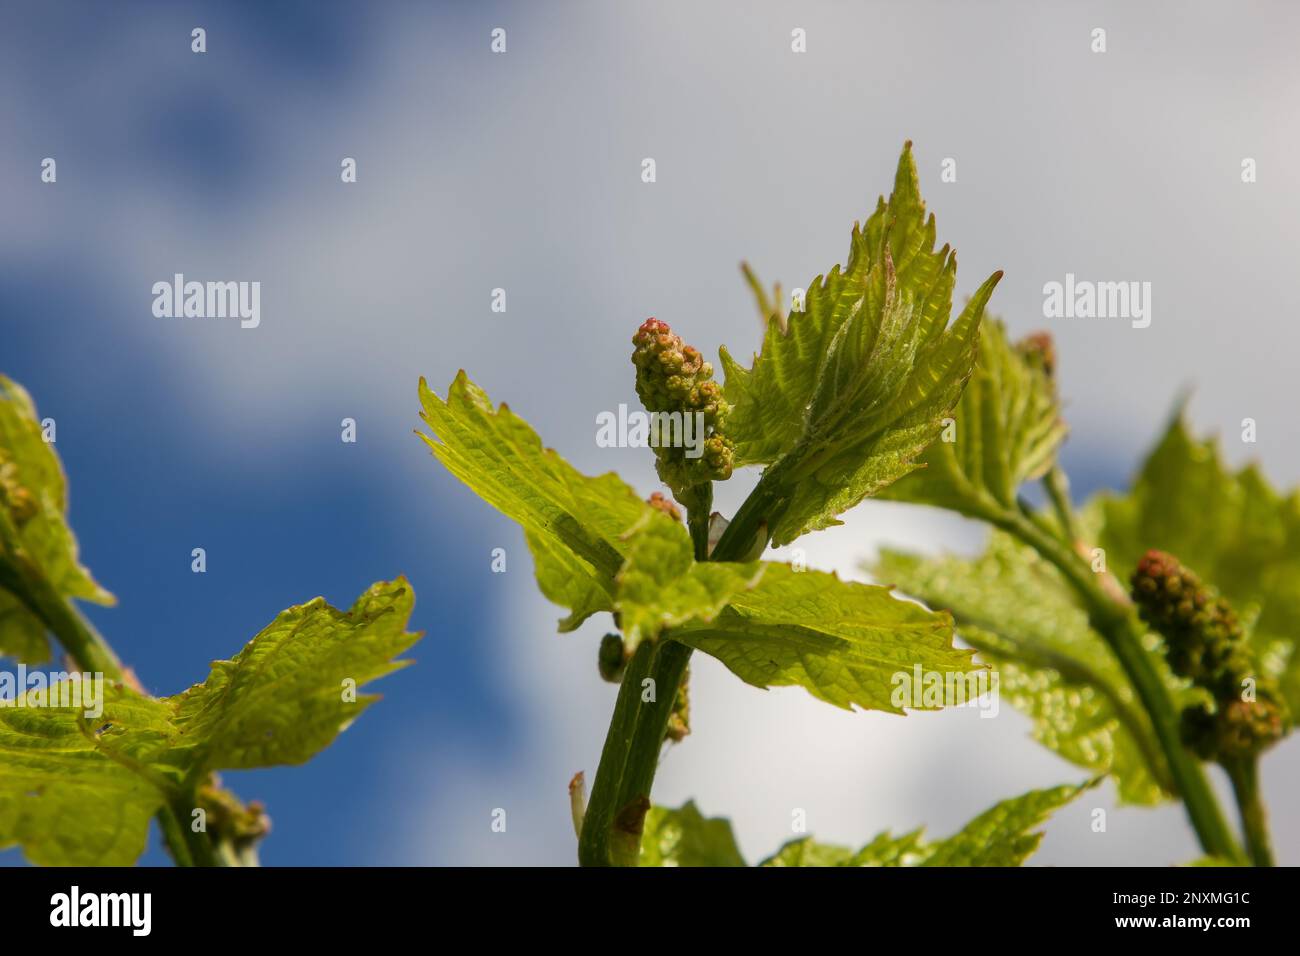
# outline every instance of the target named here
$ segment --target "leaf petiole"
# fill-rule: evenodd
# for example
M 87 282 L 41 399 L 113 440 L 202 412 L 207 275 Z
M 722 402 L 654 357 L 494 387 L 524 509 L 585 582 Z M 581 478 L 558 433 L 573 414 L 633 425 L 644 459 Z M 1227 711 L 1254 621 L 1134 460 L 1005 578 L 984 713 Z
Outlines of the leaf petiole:
M 1203 849 L 1208 854 L 1229 859 L 1243 858 L 1200 765 L 1181 743 L 1177 711 L 1142 645 L 1142 632 L 1132 612 L 1116 604 L 1088 566 L 1069 548 L 1018 512 L 1008 511 L 997 519 L 996 526 L 1020 539 L 1057 567 L 1082 600 L 1092 627 L 1102 635 L 1133 686 L 1150 719 L 1176 787 Z

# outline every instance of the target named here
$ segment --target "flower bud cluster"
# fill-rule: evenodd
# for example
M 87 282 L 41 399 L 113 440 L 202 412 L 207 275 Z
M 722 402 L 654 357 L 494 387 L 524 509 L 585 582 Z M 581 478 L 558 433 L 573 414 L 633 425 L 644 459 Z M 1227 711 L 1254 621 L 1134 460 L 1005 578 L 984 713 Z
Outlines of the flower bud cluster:
M 687 447 L 655 447 L 659 477 L 679 496 L 682 491 L 707 482 L 730 478 L 734 464 L 734 445 L 725 437 L 725 422 L 731 406 L 724 400 L 722 386 L 713 379 L 713 368 L 695 348 L 684 344 L 665 322 L 650 318 L 642 324 L 633 338 L 634 349 L 632 360 L 636 368 L 636 389 L 643 406 L 651 413 L 680 413 L 684 416 L 700 414 L 704 427 L 703 454 L 696 458 L 687 457 Z
M 1258 754 L 1288 733 L 1290 720 L 1287 708 L 1272 681 L 1256 675 L 1252 656 L 1244 639 L 1244 631 L 1230 605 L 1200 581 L 1199 577 L 1166 552 L 1149 550 L 1140 561 L 1131 579 L 1133 598 L 1144 621 L 1165 638 L 1165 653 L 1172 670 L 1208 692 L 1213 703 L 1201 702 L 1187 707 L 1182 713 L 1182 735 L 1185 743 L 1205 760 L 1233 759 Z M 1253 687 L 1253 695 L 1242 694 L 1245 687 Z

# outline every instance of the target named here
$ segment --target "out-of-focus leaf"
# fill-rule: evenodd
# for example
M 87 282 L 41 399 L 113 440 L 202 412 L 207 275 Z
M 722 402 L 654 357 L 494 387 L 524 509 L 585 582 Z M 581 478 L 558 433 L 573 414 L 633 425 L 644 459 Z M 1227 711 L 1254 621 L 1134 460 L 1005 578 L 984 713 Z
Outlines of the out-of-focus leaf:
M 1030 831 L 1044 824 L 1053 812 L 1073 800 L 1078 794 L 1094 785 L 1096 781 L 1081 785 L 1069 785 L 1028 792 L 1021 796 L 1000 802 L 974 819 L 956 834 L 934 845 L 932 850 L 920 866 L 1020 866 L 1039 846 L 1043 833 Z
M 655 805 L 647 812 L 642 838 L 639 865 L 657 867 L 742 867 L 746 864 L 738 848 L 729 822 L 722 818 L 704 818 L 692 800 L 676 810 Z
M 1069 785 L 1034 791 L 1000 802 L 971 821 L 960 831 L 946 839 L 931 843 L 925 841 L 920 830 L 898 836 L 883 832 L 858 851 L 839 846 L 817 843 L 810 837 L 788 842 L 775 854 L 762 862 L 761 866 L 959 866 L 967 867 L 1020 866 L 1037 849 L 1042 837 L 1042 832 L 1030 832 L 1045 822 L 1052 812 L 1074 799 L 1082 791 L 1094 785 L 1096 781 L 1082 785 Z
M 1018 490 L 1023 483 L 1043 475 L 1051 465 L 1067 430 L 1061 419 L 1053 383 L 1045 368 L 1008 343 L 1002 323 L 990 319 L 983 323 L 976 371 L 967 385 L 953 419 L 952 431 L 930 445 L 920 460 L 923 467 L 884 490 L 883 497 L 946 508 L 976 518 L 988 518 L 1015 508 Z
M 1296 627 L 1300 617 L 1300 489 L 1281 497 L 1270 485 L 1254 464 L 1234 473 L 1223 462 L 1215 442 L 1199 442 L 1190 435 L 1180 413 L 1170 424 L 1163 438 L 1144 463 L 1128 495 L 1102 495 L 1100 506 L 1103 521 L 1100 542 L 1105 549 L 1109 568 L 1127 583 L 1143 552 L 1153 548 L 1170 553 L 1220 591 L 1251 626 L 1249 637 L 1264 675 L 1278 679 L 1292 711 L 1300 713 L 1300 655 L 1296 649 Z
M 97 584 L 78 560 L 77 545 L 66 519 L 68 506 L 65 476 L 53 445 L 44 439 L 41 423 L 29 394 L 19 384 L 0 374 L 0 562 L 3 566 L 0 578 L 0 655 L 10 655 L 28 663 L 47 660 L 50 655 L 43 622 L 28 608 L 23 593 L 37 586 L 62 599 L 77 598 L 104 604 L 115 603 L 112 595 Z
M 717 658 L 745 682 L 761 687 L 800 685 L 820 699 L 847 709 L 852 706 L 901 713 L 904 709 L 893 702 L 897 673 L 911 675 L 918 664 L 925 671 L 965 673 L 982 669 L 972 662 L 972 652 L 952 646 L 952 619 L 948 614 L 931 612 L 917 604 L 894 597 L 887 588 L 840 581 L 835 575 L 814 571 L 794 571 L 789 565 L 769 563 L 758 585 L 733 595 L 728 606 L 711 622 L 693 622 L 671 629 L 668 636 Z
M 953 556 L 932 559 L 884 549 L 871 573 L 936 608 L 950 610 L 957 619 L 959 634 L 998 670 L 1000 696 L 1034 720 L 1034 738 L 1074 764 L 1114 776 L 1122 802 L 1151 805 L 1169 797 L 1158 781 L 1163 768 L 1147 721 L 1123 672 L 1100 635 L 1090 628 L 1086 616 L 1057 570 L 1028 547 L 1000 532 L 993 532 L 986 553 L 974 561 Z M 1179 686 L 1164 669 L 1172 692 Z
M 31 862 L 46 865 L 130 865 L 144 849 L 150 817 L 163 806 L 194 792 L 211 771 L 303 763 L 324 747 L 377 698 L 354 691 L 403 665 L 393 660 L 420 636 L 404 631 L 413 601 L 409 586 L 402 580 L 374 585 L 345 613 L 318 599 L 284 611 L 232 660 L 216 662 L 206 682 L 163 701 L 144 697 L 121 684 L 105 683 L 100 716 L 89 697 L 71 697 L 72 679 L 54 685 L 60 697 L 37 702 L 25 693 L 24 702 L 41 706 L 0 705 L 0 848 L 19 844 Z

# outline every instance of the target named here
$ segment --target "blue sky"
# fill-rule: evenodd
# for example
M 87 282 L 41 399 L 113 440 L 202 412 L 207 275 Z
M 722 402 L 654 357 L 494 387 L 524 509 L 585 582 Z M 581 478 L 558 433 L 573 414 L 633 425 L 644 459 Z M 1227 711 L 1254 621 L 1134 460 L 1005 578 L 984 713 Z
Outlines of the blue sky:
M 119 599 L 117 608 L 88 608 L 89 615 L 152 692 L 168 695 L 204 678 L 210 660 L 231 656 L 281 609 L 320 594 L 345 607 L 372 582 L 404 573 L 419 582 L 412 626 L 430 635 L 411 654 L 420 663 L 383 681 L 384 700 L 307 767 L 227 775 L 235 790 L 269 804 L 276 836 L 263 847 L 266 863 L 373 863 L 376 832 L 403 822 L 390 812 L 392 767 L 438 749 L 440 739 L 456 739 L 470 747 L 490 732 L 499 751 L 518 715 L 497 690 L 473 636 L 491 625 L 484 578 L 444 543 L 465 533 L 466 515 L 439 506 L 430 468 L 378 468 L 371 439 L 380 428 L 361 414 L 358 445 L 341 444 L 338 423 L 350 410 L 348 381 L 329 374 L 317 383 L 318 420 L 276 423 L 274 401 L 253 414 L 261 436 L 255 453 L 241 445 L 237 420 L 224 441 L 208 441 L 205 413 L 221 415 L 222 389 L 193 382 L 162 347 L 141 346 L 129 329 L 140 317 L 138 290 L 119 285 L 95 243 L 74 226 L 99 216 L 115 183 L 125 182 L 184 211 L 197 229 L 236 232 L 242 211 L 266 202 L 277 186 L 265 175 L 276 145 L 260 138 L 276 121 L 274 106 L 233 102 L 222 79 L 235 61 L 255 65 L 259 87 L 289 103 L 315 98 L 310 90 L 354 83 L 367 58 L 369 19 L 312 4 L 213 5 L 184 8 L 141 5 L 135 20 L 99 4 L 54 4 L 5 14 L 4 58 L 42 119 L 42 129 L 6 139 L 4 164 L 11 172 L 32 145 L 59 162 L 57 192 L 27 194 L 73 228 L 52 230 L 34 245 L 15 241 L 0 264 L 0 314 L 4 314 L 4 370 L 31 390 L 41 413 L 58 421 L 58 449 L 70 478 L 72 518 L 84 561 Z M 415 381 L 408 381 L 409 415 L 391 424 L 417 458 Z M 199 15 L 214 39 L 207 59 L 189 53 L 189 23 Z M 147 216 L 127 213 L 116 241 L 128 244 L 150 228 Z M 207 573 L 190 572 L 192 547 L 207 549 Z M 185 60 L 155 40 L 173 30 Z M 109 58 L 104 49 L 110 39 L 137 56 Z M 11 239 L 34 223 L 10 220 Z M 238 56 L 225 51 L 232 35 L 240 37 Z M 154 846 L 144 862 L 166 860 Z M 177 62 L 188 72 L 159 75 Z M 193 258 L 175 269 L 203 269 Z M 94 78 L 77 62 L 98 64 Z

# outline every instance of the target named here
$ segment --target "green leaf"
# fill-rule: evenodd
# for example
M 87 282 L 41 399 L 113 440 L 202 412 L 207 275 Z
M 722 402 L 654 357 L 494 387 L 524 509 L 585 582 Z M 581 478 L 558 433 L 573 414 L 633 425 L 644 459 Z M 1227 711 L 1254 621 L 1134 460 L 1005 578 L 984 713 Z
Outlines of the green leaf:
M 139 773 L 130 764 L 131 758 L 155 760 L 158 742 L 174 735 L 165 703 L 145 699 L 121 686 L 105 685 L 102 717 L 89 721 L 83 708 L 0 706 L 0 849 L 20 844 L 30 862 L 39 865 L 131 865 L 145 849 L 150 818 L 164 804 L 164 793 L 150 777 L 157 772 L 165 786 L 174 783 L 175 776 L 161 776 L 162 770 Z
M 643 639 L 655 639 L 664 628 L 677 626 L 692 621 L 710 623 L 737 593 L 753 586 L 761 578 L 765 565 L 757 561 L 747 563 L 695 562 L 690 538 L 679 523 L 652 509 L 625 537 L 629 545 L 628 559 L 617 576 L 615 607 L 619 614 L 625 639 L 626 653 L 630 655 Z
M 539 589 L 546 598 L 557 605 L 570 609 L 571 613 L 559 622 L 558 630 L 563 634 L 575 630 L 589 617 L 601 611 L 614 611 L 612 583 L 593 571 L 592 567 L 550 535 L 525 530 L 525 538 L 534 560 L 535 574 Z
M 642 837 L 639 866 L 656 867 L 742 867 L 746 864 L 738 848 L 729 822 L 722 818 L 705 818 L 691 800 L 678 809 L 653 806 L 647 813 Z
M 48 660 L 50 655 L 44 625 L 29 609 L 25 595 L 32 588 L 44 588 L 62 598 L 76 598 L 113 605 L 115 598 L 96 583 L 78 560 L 76 542 L 67 523 L 67 492 L 63 469 L 52 444 L 45 441 L 35 406 L 25 389 L 0 374 L 0 571 L 5 590 L 0 590 L 0 655 L 8 654 L 28 663 Z
M 850 848 L 837 845 L 819 843 L 810 836 L 789 841 L 782 846 L 775 854 L 760 862 L 759 866 L 766 867 L 841 867 L 858 865 L 855 861 L 857 854 Z
M 848 263 L 809 283 L 802 312 L 793 312 L 785 323 L 777 313 L 768 319 L 762 350 L 747 370 L 722 349 L 726 396 L 733 406 L 726 432 L 736 445 L 736 464 L 768 464 L 783 488 L 781 513 L 770 516 L 772 542 L 783 545 L 805 532 L 839 524 L 836 516 L 911 471 L 954 407 L 974 366 L 980 317 L 1001 273 L 987 280 L 954 324 L 948 326 L 957 263 L 948 246 L 935 250 L 935 224 L 921 200 L 909 143 L 902 154 L 890 202 L 881 200 L 864 228 L 854 227 Z
M 744 681 L 758 687 L 801 686 L 820 699 L 849 710 L 853 706 L 902 714 L 904 707 L 894 703 L 897 674 L 911 675 L 918 664 L 926 671 L 963 674 L 982 669 L 971 661 L 972 652 L 952 647 L 952 619 L 948 614 L 931 612 L 917 604 L 894 597 L 887 588 L 841 581 L 834 575 L 816 571 L 794 571 L 789 565 L 768 563 L 762 578 L 754 588 L 734 594 L 728 606 L 710 622 L 695 621 L 672 629 L 668 636 L 717 658 Z
M 148 699 L 119 684 L 105 684 L 102 716 L 86 717 L 92 702 L 83 698 L 78 706 L 0 706 L 0 848 L 19 844 L 32 862 L 45 865 L 130 865 L 144 850 L 151 815 L 176 799 L 188 799 L 209 771 L 302 763 L 321 750 L 377 697 L 346 693 L 403 665 L 392 660 L 419 637 L 404 630 L 413 601 L 409 585 L 401 580 L 373 585 L 346 614 L 318 599 L 283 612 L 231 661 L 216 662 L 206 682 L 169 699 Z
M 974 819 L 956 834 L 936 844 L 920 866 L 1020 866 L 1037 849 L 1043 834 L 1029 831 L 1044 824 L 1052 812 L 1073 800 L 1078 794 L 1096 785 L 1094 781 L 1078 786 L 1066 785 L 1048 789 L 1031 791 L 1021 796 L 1000 802 Z
M 249 642 L 233 660 L 215 662 L 206 681 L 167 701 L 174 707 L 176 728 L 189 743 L 187 762 L 190 773 L 304 763 L 320 751 L 377 699 L 375 695 L 345 694 L 410 663 L 393 659 L 413 645 L 421 636 L 405 630 L 415 600 L 406 579 L 373 585 L 346 613 L 333 608 L 320 598 L 286 610 Z
M 1158 781 L 1164 770 L 1150 727 L 1123 672 L 1100 635 L 1090 629 L 1087 617 L 1058 571 L 1028 547 L 1000 532 L 993 532 L 986 553 L 973 561 L 953 556 L 931 559 L 884 549 L 872 571 L 877 580 L 887 581 L 933 607 L 949 609 L 957 619 L 959 634 L 997 669 L 999 696 L 1032 719 L 1034 738 L 1073 764 L 1115 777 L 1121 802 L 1151 805 L 1169 797 Z M 1165 670 L 1171 691 L 1179 685 Z
M 614 609 L 615 578 L 629 549 L 625 534 L 653 510 L 613 472 L 593 478 L 581 474 L 551 449 L 544 448 L 535 431 L 504 404 L 495 409 L 487 395 L 461 371 L 452 383 L 445 401 L 432 392 L 423 378 L 418 385 L 423 417 L 435 435 L 419 434 L 437 458 L 476 494 L 523 527 L 537 568 L 538 583 L 546 597 L 574 611 L 561 624 L 561 630 L 572 630 L 593 612 Z
M 1069 785 L 1034 791 L 1000 802 L 971 821 L 958 833 L 936 843 L 926 843 L 920 830 L 896 837 L 885 831 L 857 852 L 844 847 L 816 843 L 811 837 L 790 841 L 759 866 L 961 866 L 965 867 L 1020 866 L 1038 847 L 1043 833 L 1030 831 L 1044 823 L 1052 812 L 1097 783 L 1093 781 L 1079 786 Z
M 522 525 L 534 559 L 539 587 L 547 598 L 572 610 L 559 629 L 569 632 L 597 611 L 618 611 L 630 654 L 643 639 L 654 639 L 662 629 L 694 619 L 711 621 L 735 591 L 750 586 L 761 572 L 760 564 L 696 563 L 687 530 L 643 501 L 613 473 L 593 478 L 582 475 L 550 449 L 545 449 L 535 432 L 503 404 L 498 408 L 461 372 L 452 384 L 445 403 L 420 382 L 423 415 L 438 437 L 421 436 L 446 467 L 492 505 Z
M 696 562 L 687 529 L 638 498 L 634 491 L 613 473 L 594 478 L 582 475 L 550 449 L 545 449 L 535 432 L 503 404 L 498 408 L 461 372 L 452 384 L 445 403 L 420 382 L 423 415 L 438 437 L 420 435 L 446 467 L 492 505 L 522 525 L 535 562 L 538 584 L 545 596 L 573 612 L 559 624 L 562 631 L 573 630 L 594 612 L 618 612 L 629 655 L 642 640 L 654 640 L 664 628 L 692 621 L 711 622 L 735 592 L 751 586 L 763 572 L 760 563 Z
M 1142 553 L 1153 548 L 1171 553 L 1223 594 L 1247 623 L 1253 621 L 1250 638 L 1257 659 L 1266 676 L 1278 679 L 1292 711 L 1300 711 L 1300 655 L 1296 649 L 1295 621 L 1300 620 L 1300 489 L 1279 496 L 1254 464 L 1235 472 L 1225 466 L 1215 441 L 1195 441 L 1179 413 L 1143 465 L 1128 495 L 1103 495 L 1099 504 L 1104 521 L 1100 538 L 1110 570 L 1127 583 Z
M 987 519 L 1015 508 L 1018 490 L 1023 483 L 1042 476 L 1051 466 L 1068 429 L 1061 420 L 1054 385 L 1047 371 L 1008 343 L 1003 325 L 995 319 L 983 322 L 978 362 L 955 413 L 951 433 L 945 430 L 941 440 L 931 444 L 920 460 L 923 467 L 886 489 L 883 497 L 946 508 L 973 517 Z

